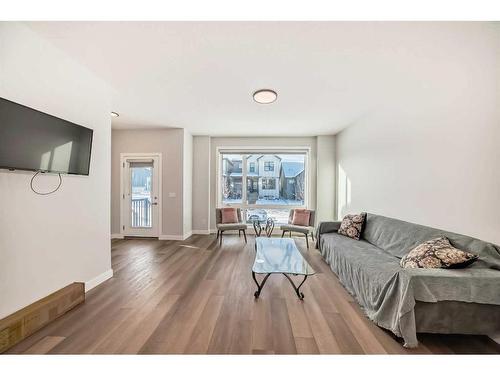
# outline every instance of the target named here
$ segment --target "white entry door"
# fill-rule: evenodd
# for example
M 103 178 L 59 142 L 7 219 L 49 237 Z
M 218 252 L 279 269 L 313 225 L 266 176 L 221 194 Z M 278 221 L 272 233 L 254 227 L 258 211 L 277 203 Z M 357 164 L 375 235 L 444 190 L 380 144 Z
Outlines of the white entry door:
M 126 236 L 159 237 L 160 231 L 160 222 L 161 202 L 160 189 L 161 173 L 160 156 L 156 154 L 143 154 L 139 155 L 135 154 L 127 155 L 123 154 L 121 158 L 122 168 L 122 202 L 121 206 L 122 218 L 122 233 Z

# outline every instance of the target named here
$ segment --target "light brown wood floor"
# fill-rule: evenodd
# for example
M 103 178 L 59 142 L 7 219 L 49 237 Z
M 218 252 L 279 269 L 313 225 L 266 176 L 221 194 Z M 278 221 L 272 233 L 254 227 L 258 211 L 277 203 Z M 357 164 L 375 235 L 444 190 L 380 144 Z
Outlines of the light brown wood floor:
M 303 289 L 306 299 L 299 301 L 283 275 L 271 275 L 259 299 L 252 297 L 255 290 L 250 271 L 254 258 L 254 236 L 249 236 L 248 246 L 236 235 L 224 235 L 223 247 L 218 247 L 214 236 L 196 235 L 185 241 L 164 241 L 141 239 L 112 241 L 112 263 L 114 277 L 89 292 L 85 303 L 76 308 L 11 349 L 9 353 L 241 353 L 268 354 L 295 353 L 371 353 L 500 353 L 500 346 L 485 336 L 435 335 L 419 335 L 420 345 L 418 349 L 407 350 L 390 334 L 371 323 L 343 287 L 316 250 L 306 250 L 304 239 L 296 236 L 295 241 L 317 273 L 306 281 Z

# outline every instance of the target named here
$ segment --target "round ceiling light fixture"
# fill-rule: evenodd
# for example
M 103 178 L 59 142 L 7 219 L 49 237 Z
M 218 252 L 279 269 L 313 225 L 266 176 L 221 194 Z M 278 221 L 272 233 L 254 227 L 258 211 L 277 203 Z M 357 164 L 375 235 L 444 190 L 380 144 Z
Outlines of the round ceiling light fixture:
M 114 117 L 119 117 L 119 114 L 116 112 L 111 112 L 111 116 Z
M 272 103 L 277 100 L 277 95 L 276 91 L 269 89 L 262 89 L 253 93 L 253 98 L 255 102 L 262 104 L 268 104 Z

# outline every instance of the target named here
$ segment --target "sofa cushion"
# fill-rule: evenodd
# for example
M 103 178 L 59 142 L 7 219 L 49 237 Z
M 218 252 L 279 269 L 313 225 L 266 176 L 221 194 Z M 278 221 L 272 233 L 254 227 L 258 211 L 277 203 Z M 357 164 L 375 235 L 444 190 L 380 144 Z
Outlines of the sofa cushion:
M 477 260 L 477 255 L 458 249 L 452 246 L 446 237 L 440 237 L 425 242 L 417 246 L 401 259 L 400 265 L 404 268 L 463 268 Z
M 400 271 L 399 263 L 399 259 L 370 243 L 364 240 L 357 241 L 346 236 L 335 233 L 324 233 L 322 236 L 322 244 L 338 252 L 342 252 L 343 256 L 347 258 L 354 264 L 358 264 L 364 267 L 370 267 L 373 263 L 383 268 L 389 264 L 391 264 L 391 270 Z
M 348 237 L 335 233 L 326 233 L 321 236 L 321 243 L 320 247 L 322 255 L 328 264 L 332 265 L 335 273 L 339 276 L 343 283 L 351 293 L 362 299 L 366 298 L 370 300 L 381 291 L 387 281 L 391 279 L 397 274 L 404 271 L 399 264 L 399 259 L 366 241 L 362 240 L 357 241 Z M 345 284 L 346 280 L 356 281 Z M 365 288 L 366 285 L 370 285 L 370 288 Z
M 444 237 L 448 238 L 452 246 L 461 249 L 466 249 L 470 252 L 479 256 L 479 259 L 470 266 L 473 268 L 491 268 L 500 270 L 500 247 L 487 242 L 467 236 L 403 221 L 374 214 L 368 213 L 361 238 L 397 257 L 401 258 L 408 253 L 412 249 L 424 242 L 439 237 Z
M 343 219 L 339 228 L 338 233 L 356 240 L 359 240 L 362 232 L 366 216 L 366 213 L 362 213 L 360 214 L 354 214 L 346 215 Z

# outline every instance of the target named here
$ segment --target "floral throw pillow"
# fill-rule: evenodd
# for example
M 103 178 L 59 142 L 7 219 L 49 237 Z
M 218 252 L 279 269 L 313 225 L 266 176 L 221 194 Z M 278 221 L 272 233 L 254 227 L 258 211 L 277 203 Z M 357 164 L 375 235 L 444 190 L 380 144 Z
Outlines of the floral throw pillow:
M 356 214 L 346 215 L 343 219 L 339 228 L 338 233 L 356 240 L 360 239 L 361 234 L 366 217 L 366 213 Z
M 417 246 L 401 259 L 400 264 L 402 268 L 462 268 L 468 266 L 477 260 L 478 256 L 474 254 L 458 249 L 452 246 L 446 237 L 440 237 L 425 242 Z

